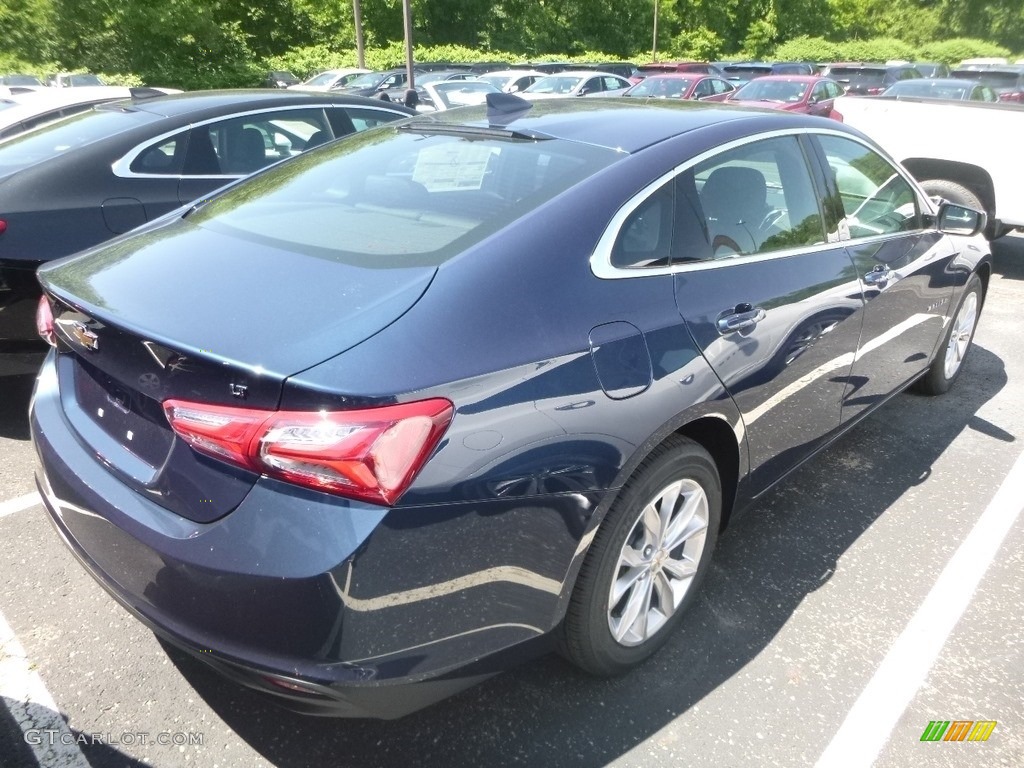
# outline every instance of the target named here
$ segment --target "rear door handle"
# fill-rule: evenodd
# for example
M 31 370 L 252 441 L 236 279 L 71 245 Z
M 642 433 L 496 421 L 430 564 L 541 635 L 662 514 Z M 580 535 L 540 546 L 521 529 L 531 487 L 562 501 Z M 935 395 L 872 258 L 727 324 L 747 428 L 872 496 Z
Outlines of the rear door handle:
M 728 310 L 717 318 L 717 327 L 720 334 L 727 334 L 752 328 L 767 316 L 764 308 L 754 307 L 749 304 L 743 303 L 737 305 L 734 309 Z

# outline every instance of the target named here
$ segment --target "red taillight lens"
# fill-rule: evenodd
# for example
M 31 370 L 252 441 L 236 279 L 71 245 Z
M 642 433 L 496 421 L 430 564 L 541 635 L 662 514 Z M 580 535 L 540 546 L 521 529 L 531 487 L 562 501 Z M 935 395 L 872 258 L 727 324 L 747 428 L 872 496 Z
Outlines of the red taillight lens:
M 4 220 L 0 219 L 0 234 L 2 234 L 6 231 L 7 227 L 7 222 Z
M 174 432 L 197 450 L 249 469 L 314 489 L 381 504 L 392 504 L 404 493 L 447 428 L 454 412 L 451 402 L 441 398 L 370 409 L 314 412 L 272 411 L 217 406 L 176 400 L 165 401 L 164 411 Z
M 886 90 L 884 87 L 869 87 L 866 91 L 868 95 L 878 95 L 882 93 Z
M 41 296 L 37 306 L 36 319 L 36 326 L 39 336 L 51 346 L 56 346 L 56 338 L 54 330 L 54 320 L 50 303 L 45 294 Z

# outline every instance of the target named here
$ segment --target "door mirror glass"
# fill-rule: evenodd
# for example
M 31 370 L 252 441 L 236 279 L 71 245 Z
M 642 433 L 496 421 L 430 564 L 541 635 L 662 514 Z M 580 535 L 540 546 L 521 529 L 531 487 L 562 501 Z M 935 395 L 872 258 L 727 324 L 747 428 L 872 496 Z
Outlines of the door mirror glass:
M 986 224 L 987 216 L 984 212 L 977 211 L 960 205 L 944 202 L 939 206 L 938 221 L 938 229 L 947 234 L 971 236 L 976 234 L 983 230 Z

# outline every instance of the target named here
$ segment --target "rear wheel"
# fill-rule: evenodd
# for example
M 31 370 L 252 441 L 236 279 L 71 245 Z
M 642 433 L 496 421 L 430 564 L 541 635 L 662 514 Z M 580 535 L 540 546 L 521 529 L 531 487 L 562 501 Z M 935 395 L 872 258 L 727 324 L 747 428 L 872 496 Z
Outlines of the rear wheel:
M 969 279 L 956 311 L 944 337 L 942 345 L 932 362 L 927 372 L 916 384 L 918 391 L 930 395 L 942 394 L 948 391 L 962 370 L 963 363 L 971 346 L 982 306 L 983 298 L 981 279 L 975 273 Z
M 721 516 L 721 484 L 713 459 L 701 446 L 686 438 L 674 437 L 655 450 L 641 465 L 619 495 L 598 532 L 584 563 L 563 626 L 562 650 L 569 660 L 594 675 L 607 676 L 622 673 L 643 661 L 663 645 L 694 599 L 708 566 L 717 537 Z

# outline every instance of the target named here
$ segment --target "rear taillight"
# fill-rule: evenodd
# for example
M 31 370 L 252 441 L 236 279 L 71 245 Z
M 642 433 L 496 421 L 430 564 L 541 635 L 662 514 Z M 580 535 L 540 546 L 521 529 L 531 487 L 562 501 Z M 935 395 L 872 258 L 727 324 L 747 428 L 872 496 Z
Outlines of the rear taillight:
M 229 407 L 168 399 L 162 406 L 174 432 L 198 451 L 263 474 L 314 489 L 390 506 L 405 492 L 447 428 L 454 412 L 451 402 L 440 398 L 369 409 L 313 412 L 273 411 Z
M 4 220 L 0 219 L 0 235 L 1 235 L 6 231 L 7 227 L 7 222 Z
M 56 346 L 56 338 L 54 330 L 54 319 L 51 306 L 45 294 L 41 296 L 37 306 L 36 319 L 36 326 L 39 336 L 51 346 Z
M 868 87 L 865 92 L 869 95 L 878 95 L 884 92 L 887 89 L 884 87 Z

